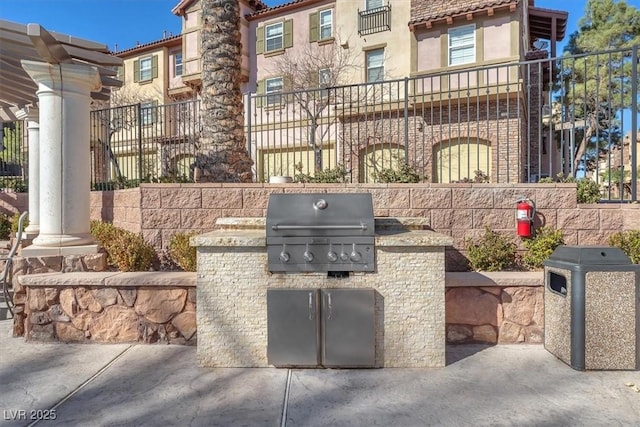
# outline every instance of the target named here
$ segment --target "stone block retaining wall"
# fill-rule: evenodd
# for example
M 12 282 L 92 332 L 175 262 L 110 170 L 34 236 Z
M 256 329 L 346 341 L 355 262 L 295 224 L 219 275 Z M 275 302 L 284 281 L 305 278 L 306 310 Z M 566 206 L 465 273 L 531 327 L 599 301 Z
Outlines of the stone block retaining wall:
M 32 341 L 96 342 L 102 343 L 131 342 L 183 344 L 192 345 L 196 343 L 196 306 L 195 273 L 173 272 L 147 272 L 133 273 L 103 272 L 99 273 L 56 273 L 21 276 L 19 280 L 26 291 L 26 303 L 24 307 L 25 325 L 25 339 Z
M 465 240 L 477 237 L 483 233 L 485 226 L 515 236 L 515 202 L 518 196 L 524 195 L 534 200 L 537 206 L 536 227 L 544 225 L 564 231 L 566 244 L 573 245 L 606 244 L 608 236 L 615 232 L 640 228 L 640 204 L 576 204 L 576 184 L 230 184 L 213 183 L 209 184 L 142 184 L 140 188 L 105 192 L 91 192 L 91 218 L 113 221 L 115 225 L 134 231 L 141 231 L 146 240 L 160 250 L 167 247 L 171 238 L 176 232 L 191 231 L 201 233 L 214 230 L 216 218 L 225 217 L 265 217 L 269 194 L 276 192 L 368 192 L 373 194 L 375 217 L 418 217 L 427 218 L 433 230 L 453 237 L 453 247 L 447 250 L 447 271 L 462 271 L 466 267 L 464 255 Z

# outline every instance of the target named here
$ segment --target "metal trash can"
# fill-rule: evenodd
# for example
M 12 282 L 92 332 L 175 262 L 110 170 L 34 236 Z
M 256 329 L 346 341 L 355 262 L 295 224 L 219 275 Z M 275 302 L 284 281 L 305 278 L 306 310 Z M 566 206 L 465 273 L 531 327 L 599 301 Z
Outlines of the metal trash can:
M 633 264 L 619 248 L 587 246 L 559 246 L 544 264 L 545 281 L 544 300 L 544 316 L 545 322 L 544 345 L 547 350 L 576 370 L 634 370 L 640 368 L 639 323 L 638 317 L 640 265 Z

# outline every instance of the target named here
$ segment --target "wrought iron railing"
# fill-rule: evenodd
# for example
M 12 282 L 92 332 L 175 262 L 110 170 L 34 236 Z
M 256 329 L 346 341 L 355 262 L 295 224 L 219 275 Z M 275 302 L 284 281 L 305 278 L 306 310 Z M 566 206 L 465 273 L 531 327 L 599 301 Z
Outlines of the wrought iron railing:
M 91 112 L 91 189 L 100 190 L 116 189 L 136 186 L 141 182 L 184 182 L 193 181 L 194 162 L 197 151 L 200 132 L 199 101 L 189 101 L 172 104 L 146 107 L 141 104 L 128 105 Z
M 391 5 L 387 4 L 377 8 L 365 10 L 358 10 L 359 17 L 358 22 L 358 34 L 361 36 L 384 31 L 391 31 Z
M 27 183 L 27 173 L 26 166 L 28 142 L 27 137 L 27 123 L 22 121 L 8 122 L 0 123 L 0 191 L 21 192 L 26 192 L 28 188 Z
M 384 179 L 386 171 L 406 168 L 426 182 L 442 183 L 475 181 L 497 183 L 536 182 L 546 177 L 555 178 L 558 174 L 591 180 L 598 184 L 604 201 L 638 201 L 638 47 L 627 49 L 431 73 L 399 80 L 280 93 L 280 103 L 267 103 L 262 94 L 246 94 L 244 98 L 247 148 L 254 161 L 254 180 L 265 183 L 274 175 L 310 177 L 333 170 L 348 182 L 378 182 Z M 198 100 L 146 108 L 139 104 L 91 112 L 91 188 L 102 190 L 134 186 L 141 182 L 193 181 L 196 156 L 205 154 L 199 145 L 200 125 Z M 2 125 L 4 150 L 0 150 L 0 181 L 5 191 L 25 190 L 27 150 L 25 122 Z
M 638 47 L 628 49 L 557 58 L 507 63 L 435 73 L 397 80 L 282 93 L 283 103 L 267 105 L 262 94 L 245 95 L 247 138 L 255 163 L 256 181 L 266 181 L 273 175 L 312 175 L 318 171 L 344 166 L 349 182 L 374 182 L 383 176 L 382 172 L 406 163 L 427 182 L 485 182 L 502 183 L 537 182 L 542 179 L 572 176 L 591 180 L 599 185 L 604 200 L 637 200 L 638 100 L 637 75 Z

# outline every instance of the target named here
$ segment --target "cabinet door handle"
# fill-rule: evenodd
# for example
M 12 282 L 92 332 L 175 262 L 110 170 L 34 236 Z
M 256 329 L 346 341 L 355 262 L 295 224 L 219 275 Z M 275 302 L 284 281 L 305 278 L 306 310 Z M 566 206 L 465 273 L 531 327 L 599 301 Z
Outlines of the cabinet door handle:
M 327 292 L 328 308 L 328 318 L 326 319 L 331 320 L 332 318 L 332 302 L 331 293 Z
M 309 320 L 313 320 L 313 292 L 309 292 L 308 297 L 308 304 Z

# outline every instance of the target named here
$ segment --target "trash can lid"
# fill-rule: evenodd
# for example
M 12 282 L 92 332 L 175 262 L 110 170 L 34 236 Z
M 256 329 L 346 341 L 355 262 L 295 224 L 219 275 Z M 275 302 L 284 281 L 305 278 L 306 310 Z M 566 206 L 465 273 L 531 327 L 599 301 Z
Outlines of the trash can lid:
M 569 246 L 561 245 L 555 249 L 547 261 L 542 264 L 552 266 L 559 262 L 564 263 L 568 263 L 578 265 L 630 265 L 631 261 L 621 249 L 615 247 L 601 246 Z

